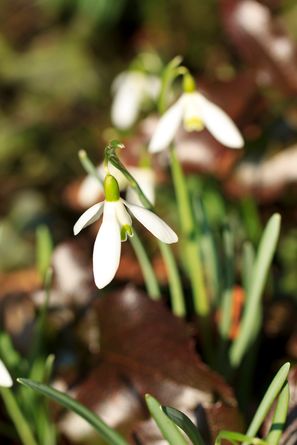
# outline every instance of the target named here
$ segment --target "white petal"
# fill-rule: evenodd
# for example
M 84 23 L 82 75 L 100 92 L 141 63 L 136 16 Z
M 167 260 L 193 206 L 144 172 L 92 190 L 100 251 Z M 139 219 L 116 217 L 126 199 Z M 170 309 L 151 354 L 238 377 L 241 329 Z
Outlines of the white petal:
M 127 225 L 132 226 L 132 222 L 131 218 L 124 205 L 122 201 L 122 200 L 118 202 L 116 208 L 116 214 L 118 222 L 120 226 L 121 227 L 125 225 Z
M 0 387 L 4 387 L 8 388 L 13 386 L 13 382 L 11 377 L 6 367 L 0 358 Z
M 100 289 L 104 287 L 110 283 L 114 277 L 119 266 L 121 249 L 121 242 L 120 229 L 116 215 L 116 209 L 118 202 L 105 202 L 104 209 L 103 221 L 95 241 L 93 255 L 93 270 L 96 286 Z
M 141 73 L 134 73 L 130 72 L 125 76 L 117 87 L 117 88 L 112 105 L 111 114 L 111 118 L 114 125 L 118 128 L 124 130 L 130 128 L 135 122 L 139 112 L 144 90 L 144 75 Z
M 94 222 L 99 219 L 101 215 L 103 210 L 103 206 L 104 202 L 101 202 L 94 205 L 85 211 L 80 217 L 75 224 L 73 230 L 74 231 L 74 235 L 77 235 L 81 230 Z
M 160 218 L 157 215 L 145 208 L 131 204 L 125 201 L 124 200 L 125 204 L 137 220 L 143 224 L 154 236 L 163 242 L 169 244 L 177 242 L 178 238 L 175 232 Z
M 186 131 L 201 131 L 204 127 L 200 112 L 199 103 L 197 103 L 197 93 L 185 93 L 185 103 L 184 107 L 185 107 L 183 119 L 184 121 L 184 127 Z
M 231 119 L 223 110 L 213 103 L 208 100 L 200 94 L 196 92 L 197 96 L 197 104 L 200 109 L 202 119 L 206 127 L 209 131 L 219 142 L 228 147 L 233 148 L 242 148 L 244 144 L 244 141 L 239 131 Z
M 155 203 L 155 176 L 153 170 L 149 168 L 143 168 L 129 167 L 129 171 L 138 183 L 143 192 L 150 202 L 153 204 Z M 128 202 L 136 205 L 143 206 L 138 196 L 137 192 L 129 186 L 127 189 L 126 197 Z
M 98 201 L 98 197 L 103 190 L 103 188 L 100 184 L 98 180 L 98 179 L 91 175 L 87 175 L 85 179 L 82 182 L 79 188 L 78 195 L 78 199 L 80 204 L 85 207 L 91 206 L 93 204 Z
M 181 122 L 184 110 L 184 96 L 180 96 L 182 97 L 173 105 L 168 109 L 160 119 L 155 129 L 151 140 L 149 146 L 149 151 L 154 153 L 162 150 L 168 147 L 174 138 L 175 135 Z

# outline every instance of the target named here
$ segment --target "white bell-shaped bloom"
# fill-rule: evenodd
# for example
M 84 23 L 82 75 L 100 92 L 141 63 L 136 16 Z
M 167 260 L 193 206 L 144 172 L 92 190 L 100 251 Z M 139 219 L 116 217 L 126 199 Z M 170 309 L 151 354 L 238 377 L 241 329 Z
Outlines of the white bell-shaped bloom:
M 0 387 L 3 387 L 8 388 L 13 386 L 13 382 L 11 376 L 6 367 L 1 359 L 0 360 Z
M 103 192 L 103 188 L 97 178 L 92 175 L 87 175 L 80 185 L 78 192 L 78 201 L 83 207 L 87 207 L 91 206 L 97 202 L 99 197 Z M 155 174 L 152 169 L 145 167 L 130 167 L 129 165 L 128 169 L 139 185 L 145 195 L 153 205 L 155 202 Z M 141 205 L 141 203 L 136 192 L 129 186 L 129 182 L 125 176 L 116 168 L 110 163 L 109 164 L 108 170 L 116 179 L 119 185 L 120 190 L 126 190 L 127 192 L 126 197 L 128 201 L 134 204 Z M 103 163 L 96 169 L 103 183 L 106 173 Z
M 129 129 L 136 121 L 142 106 L 143 102 L 147 99 L 155 100 L 159 93 L 161 84 L 160 80 L 157 76 L 151 75 L 138 71 L 127 71 L 117 76 L 113 83 L 112 88 L 114 95 L 111 111 L 111 119 L 116 128 L 123 130 Z
M 160 119 L 153 134 L 149 147 L 149 152 L 158 152 L 168 147 L 173 140 L 178 129 L 182 122 L 186 131 L 200 131 L 205 127 L 219 142 L 228 147 L 233 148 L 242 148 L 244 144 L 243 138 L 231 118 L 219 107 L 207 99 L 200 92 L 194 91 L 192 92 L 185 92 L 164 114 Z
M 93 255 L 93 269 L 95 282 L 98 288 L 102 288 L 111 282 L 114 277 L 119 266 L 121 250 L 121 242 L 126 241 L 128 236 L 133 236 L 132 221 L 129 212 L 141 223 L 156 237 L 163 242 L 169 244 L 177 242 L 178 238 L 174 231 L 160 218 L 152 212 L 142 207 L 128 202 L 120 198 L 119 189 L 116 179 L 109 174 L 104 181 L 105 201 L 98 203 L 94 205 L 83 213 L 74 226 L 74 234 L 76 235 L 83 229 L 100 218 L 103 212 L 103 220 L 95 241 Z

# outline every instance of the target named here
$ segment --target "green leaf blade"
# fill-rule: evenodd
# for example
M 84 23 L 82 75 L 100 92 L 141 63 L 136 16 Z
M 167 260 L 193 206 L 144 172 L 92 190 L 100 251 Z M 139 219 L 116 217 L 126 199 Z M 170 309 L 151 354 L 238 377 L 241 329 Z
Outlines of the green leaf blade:
M 287 417 L 289 405 L 290 392 L 289 391 L 289 386 L 287 383 L 282 390 L 278 399 L 278 401 L 275 409 L 271 427 L 266 439 L 267 445 L 278 445 L 280 441 L 285 425 Z
M 245 307 L 239 334 L 232 346 L 230 352 L 230 359 L 231 363 L 234 368 L 238 367 L 244 355 L 250 344 L 251 335 L 250 334 L 255 331 L 255 314 L 259 306 L 261 297 L 265 286 L 269 270 L 279 237 L 281 218 L 279 214 L 274 214 L 268 221 L 261 239 L 252 275 L 252 282 L 250 287 L 246 306 Z
M 179 427 L 184 431 L 194 445 L 205 445 L 204 441 L 200 434 L 198 429 L 193 423 L 185 414 L 180 411 L 176 409 L 171 407 L 163 406 L 162 409 L 165 414 Z
M 258 432 L 260 427 L 267 415 L 275 399 L 278 395 L 281 390 L 287 379 L 290 367 L 290 363 L 286 362 L 280 369 L 272 381 L 267 390 L 258 408 L 246 433 L 247 436 L 255 436 Z
M 169 442 L 170 445 L 188 445 L 186 440 L 178 428 L 163 411 L 161 406 L 159 402 L 155 398 L 148 394 L 145 397 L 148 408 L 152 417 L 153 417 L 165 439 Z
M 129 445 L 116 431 L 111 428 L 102 420 L 94 413 L 84 406 L 69 396 L 47 385 L 38 383 L 28 379 L 20 378 L 16 380 L 23 385 L 53 400 L 68 409 L 76 413 L 90 424 L 108 444 L 113 445 Z

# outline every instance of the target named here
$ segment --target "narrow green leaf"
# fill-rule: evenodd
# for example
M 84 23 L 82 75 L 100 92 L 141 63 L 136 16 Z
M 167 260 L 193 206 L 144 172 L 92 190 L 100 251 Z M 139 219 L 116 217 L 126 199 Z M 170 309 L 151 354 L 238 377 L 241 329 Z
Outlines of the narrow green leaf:
M 108 444 L 113 445 L 129 445 L 116 431 L 111 428 L 102 420 L 94 413 L 84 406 L 69 396 L 47 385 L 38 383 L 24 378 L 20 378 L 16 380 L 23 385 L 55 401 L 66 408 L 76 413 L 90 424 Z
M 197 228 L 193 212 L 192 205 L 186 179 L 177 155 L 175 148 L 171 145 L 170 150 L 170 159 L 171 173 L 173 180 L 179 218 L 182 234 L 183 249 L 187 271 L 191 286 L 195 311 L 200 320 L 200 326 L 203 348 L 209 363 L 213 362 L 213 349 L 211 345 L 212 340 L 211 338 L 210 303 L 207 295 L 201 257 Z
M 278 445 L 280 441 L 285 425 L 287 417 L 289 405 L 290 392 L 289 391 L 289 386 L 287 383 L 282 390 L 279 396 L 276 407 L 274 413 L 272 422 L 269 433 L 266 438 L 267 444 L 272 445 Z
M 185 414 L 178 410 L 172 407 L 162 406 L 162 408 L 165 413 L 176 425 L 182 429 L 189 438 L 194 445 L 205 445 L 203 438 L 202 438 L 198 429 L 193 423 Z
M 227 341 L 229 335 L 232 318 L 232 295 L 234 283 L 234 237 L 230 228 L 227 224 L 223 230 L 223 235 L 224 261 L 224 291 L 222 296 L 221 307 L 221 317 L 219 329 L 222 341 Z
M 43 382 L 46 383 L 48 382 L 51 377 L 53 370 L 54 363 L 55 359 L 55 355 L 54 354 L 50 354 L 46 359 L 44 369 Z
M 214 235 L 209 223 L 207 214 L 204 203 L 193 189 L 196 184 L 191 184 L 191 191 L 193 195 L 193 212 L 196 220 L 195 222 L 199 229 L 199 241 L 201 245 L 201 251 L 203 260 L 207 284 L 210 296 L 214 305 L 217 306 L 218 304 L 221 283 L 220 276 L 219 263 L 217 251 L 218 251 L 215 241 Z
M 37 239 L 36 252 L 36 258 L 37 268 L 42 279 L 44 279 L 47 270 L 50 265 L 53 248 L 53 244 L 51 235 L 49 230 L 47 226 L 42 225 L 37 228 L 36 235 Z
M 262 226 L 257 205 L 255 200 L 251 196 L 247 196 L 240 201 L 240 204 L 243 222 L 246 228 L 247 234 L 248 232 L 248 237 L 252 242 L 257 243 L 260 238 Z
M 5 388 L 0 388 L 0 393 L 4 403 L 6 409 L 12 421 L 21 440 L 24 445 L 38 445 L 31 430 L 31 427 L 24 416 L 13 393 L 11 389 Z
M 7 367 L 11 370 L 19 369 L 19 367 L 23 365 L 22 364 L 23 359 L 20 354 L 16 350 L 12 342 L 10 335 L 6 332 L 0 330 L 0 355 L 4 360 L 5 363 Z
M 274 401 L 278 395 L 287 379 L 290 367 L 290 363 L 286 362 L 280 369 L 272 381 L 265 394 L 256 412 L 246 433 L 249 436 L 255 436 L 258 432 L 260 427 L 267 415 Z
M 252 243 L 248 241 L 246 241 L 243 246 L 243 251 L 242 272 L 242 284 L 245 291 L 245 294 L 248 299 L 248 297 L 252 280 L 253 269 L 255 260 L 255 252 Z
M 44 278 L 44 283 L 45 299 L 42 306 L 37 318 L 36 325 L 36 330 L 32 347 L 31 352 L 31 356 L 30 360 L 32 365 L 35 360 L 39 360 L 42 352 L 44 336 L 45 334 L 45 325 L 47 314 L 50 296 L 50 292 L 52 283 L 53 275 L 53 271 L 52 267 L 48 267 L 45 273 Z
M 279 236 L 280 230 L 280 223 L 281 219 L 279 214 L 274 214 L 268 221 L 261 239 L 254 267 L 253 269 L 252 280 L 246 305 L 245 305 L 243 317 L 241 322 L 239 334 L 230 349 L 230 360 L 233 367 L 238 367 L 250 343 L 251 336 L 250 334 L 255 331 L 255 314 L 260 303 L 260 299 L 265 287 L 266 281 Z
M 161 406 L 159 402 L 155 398 L 148 394 L 145 397 L 148 408 L 152 417 L 153 417 L 165 439 L 168 441 L 170 445 L 188 445 L 186 440 L 180 431 L 177 427 L 169 418 L 163 411 Z
M 221 440 L 226 440 L 236 445 L 239 441 L 239 443 L 245 442 L 248 445 L 266 445 L 266 441 L 264 441 L 258 438 L 247 436 L 249 435 L 244 435 L 240 433 L 228 431 L 221 431 L 218 435 L 215 442 L 215 445 L 221 445 Z
M 133 237 L 129 239 L 136 255 L 142 271 L 144 279 L 147 292 L 150 297 L 155 300 L 160 300 L 161 296 L 161 293 L 157 278 L 152 265 L 147 254 L 147 252 L 140 239 L 134 227 L 133 229 Z

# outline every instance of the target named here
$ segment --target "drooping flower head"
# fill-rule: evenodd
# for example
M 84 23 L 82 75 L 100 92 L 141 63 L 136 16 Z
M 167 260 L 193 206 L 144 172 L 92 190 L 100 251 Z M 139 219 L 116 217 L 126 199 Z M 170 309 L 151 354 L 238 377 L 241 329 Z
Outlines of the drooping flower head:
M 200 131 L 205 128 L 221 143 L 230 148 L 242 148 L 244 144 L 243 138 L 235 125 L 228 115 L 220 108 L 197 91 L 194 79 L 188 73 L 184 77 L 184 91 L 180 98 L 166 111 L 160 119 L 153 134 L 149 147 L 149 152 L 158 152 L 165 149 L 171 144 L 181 123 L 186 131 Z
M 114 126 L 121 130 L 126 130 L 132 127 L 136 121 L 141 111 L 146 108 L 147 104 L 155 102 L 159 94 L 161 86 L 160 76 L 163 66 L 162 62 L 158 54 L 152 51 L 144 51 L 139 53 L 131 63 L 128 69 L 117 76 L 112 84 L 113 100 L 111 110 L 111 119 Z
M 157 97 L 159 93 L 161 84 L 160 79 L 155 75 L 134 70 L 122 73 L 113 81 L 112 89 L 114 97 L 111 110 L 111 120 L 115 127 L 121 130 L 127 130 L 135 123 L 141 110 L 142 105 L 147 99 L 154 101 Z
M 81 230 L 99 219 L 103 213 L 103 219 L 95 241 L 93 253 L 93 270 L 95 282 L 98 288 L 102 288 L 111 282 L 115 275 L 120 263 L 121 246 L 121 242 L 126 241 L 128 237 L 133 236 L 132 221 L 129 212 L 151 232 L 156 237 L 163 242 L 169 244 L 177 242 L 178 238 L 174 231 L 161 219 L 151 211 L 137 205 L 132 204 L 124 200 L 120 196 L 120 191 L 118 183 L 115 177 L 108 173 L 104 180 L 104 185 L 105 201 L 95 204 L 83 213 L 74 226 L 74 235 L 77 235 Z

